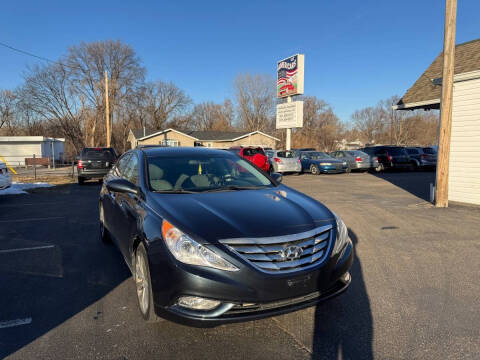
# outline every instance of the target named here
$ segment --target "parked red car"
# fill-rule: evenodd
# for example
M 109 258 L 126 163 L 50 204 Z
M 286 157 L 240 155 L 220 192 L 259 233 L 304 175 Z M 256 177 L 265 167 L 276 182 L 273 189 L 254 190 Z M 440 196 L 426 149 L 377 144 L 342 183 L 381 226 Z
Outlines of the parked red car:
M 264 152 L 264 150 L 260 147 L 232 147 L 227 150 L 233 152 L 245 159 L 249 161 L 266 172 L 269 172 L 270 166 L 268 159 Z

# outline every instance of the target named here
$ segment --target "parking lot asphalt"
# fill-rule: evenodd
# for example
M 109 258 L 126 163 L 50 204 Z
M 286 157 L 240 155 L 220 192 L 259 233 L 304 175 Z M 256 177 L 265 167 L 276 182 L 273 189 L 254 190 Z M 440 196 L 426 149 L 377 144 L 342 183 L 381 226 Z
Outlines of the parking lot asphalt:
M 37 190 L 30 195 L 0 196 L 0 358 L 19 359 L 154 359 L 439 359 L 478 359 L 480 352 L 480 239 L 480 209 L 471 207 L 453 206 L 447 209 L 435 209 L 426 201 L 434 173 L 418 173 L 362 174 L 285 176 L 283 182 L 323 202 L 344 219 L 356 248 L 356 256 L 352 271 L 352 284 L 345 294 L 315 307 L 285 315 L 253 322 L 226 325 L 210 329 L 191 328 L 164 320 L 155 324 L 146 324 L 137 309 L 134 283 L 116 247 L 102 244 L 97 236 L 98 216 L 97 204 L 99 185 L 95 183 L 79 186 L 75 184 Z

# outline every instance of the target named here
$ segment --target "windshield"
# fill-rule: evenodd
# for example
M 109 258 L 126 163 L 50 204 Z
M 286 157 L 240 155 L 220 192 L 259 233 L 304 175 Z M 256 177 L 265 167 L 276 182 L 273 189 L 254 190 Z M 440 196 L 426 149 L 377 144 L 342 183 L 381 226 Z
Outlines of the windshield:
M 401 155 L 405 155 L 405 150 L 402 148 L 390 148 L 386 151 L 391 155 L 395 155 L 393 156 Z
M 275 186 L 270 180 L 247 161 L 231 156 L 222 156 L 208 157 L 200 154 L 188 157 L 148 157 L 148 178 L 150 186 L 153 191 L 166 192 L 196 192 L 230 190 L 254 189 Z
M 309 152 L 308 154 L 310 159 L 321 159 L 330 158 L 332 157 L 323 152 Z
M 436 154 L 436 153 L 435 149 L 427 147 L 422 149 L 425 154 L 437 155 Z
M 87 148 L 82 151 L 82 153 L 81 157 L 84 159 L 97 160 L 114 161 L 115 159 L 115 154 L 112 148 Z

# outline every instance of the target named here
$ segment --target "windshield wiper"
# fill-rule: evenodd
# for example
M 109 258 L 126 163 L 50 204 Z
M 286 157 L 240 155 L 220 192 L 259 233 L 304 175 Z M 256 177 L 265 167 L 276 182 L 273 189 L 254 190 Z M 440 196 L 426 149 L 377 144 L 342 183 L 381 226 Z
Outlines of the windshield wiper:
M 216 192 L 225 191 L 244 190 L 255 190 L 264 188 L 267 186 L 241 186 L 233 185 L 229 185 L 227 186 L 208 189 L 200 192 Z
M 195 191 L 191 191 L 182 189 L 178 189 L 176 190 L 154 190 L 155 193 L 170 194 L 189 194 L 198 193 Z

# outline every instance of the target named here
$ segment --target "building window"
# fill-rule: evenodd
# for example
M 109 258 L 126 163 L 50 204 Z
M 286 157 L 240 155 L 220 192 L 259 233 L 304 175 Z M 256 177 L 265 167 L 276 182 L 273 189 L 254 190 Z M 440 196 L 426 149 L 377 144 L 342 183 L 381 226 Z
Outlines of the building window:
M 160 145 L 171 147 L 178 147 L 179 145 L 179 141 L 177 140 L 172 139 L 168 139 L 166 140 L 162 140 L 160 143 Z

